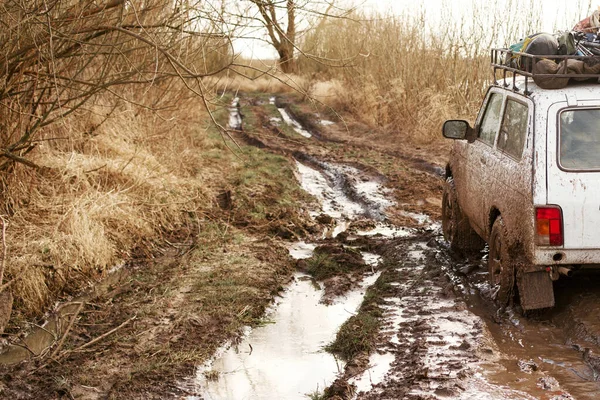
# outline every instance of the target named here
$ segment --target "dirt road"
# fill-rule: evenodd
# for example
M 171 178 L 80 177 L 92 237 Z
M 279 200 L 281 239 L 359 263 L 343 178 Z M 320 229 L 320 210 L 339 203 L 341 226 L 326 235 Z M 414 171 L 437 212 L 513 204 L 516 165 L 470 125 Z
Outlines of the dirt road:
M 557 308 L 523 318 L 516 309 L 498 310 L 487 280 L 486 251 L 469 261 L 453 257 L 441 235 L 439 222 L 445 150 L 443 146 L 404 144 L 332 115 L 320 114 L 293 98 L 242 94 L 232 102 L 228 118 L 239 142 L 285 158 L 294 171 L 299 185 L 310 197 L 295 207 L 302 212 L 270 217 L 269 236 L 236 237 L 225 228 L 216 229 L 217 235 L 232 235 L 231 243 L 189 255 L 194 230 L 167 239 L 173 245 L 158 258 L 142 255 L 129 271 L 86 301 L 94 304 L 71 332 L 74 343 L 65 351 L 51 351 L 18 367 L 5 367 L 0 390 L 1 397 L 98 399 L 107 398 L 252 399 L 593 399 L 600 396 L 599 369 L 600 276 L 582 272 L 568 281 L 559 281 L 556 288 Z M 112 335 L 116 338 L 100 348 L 78 344 L 94 336 L 85 324 L 104 331 L 91 342 L 96 345 Z M 236 200 L 224 194 L 222 208 L 228 210 Z M 149 260 L 160 267 L 140 272 Z M 220 277 L 209 265 L 215 265 L 228 273 Z M 243 226 L 258 233 L 258 228 L 244 221 Z M 223 297 L 221 304 L 209 294 Z M 75 307 L 67 316 L 82 312 Z
M 312 254 L 314 247 L 327 243 L 374 253 L 377 258 L 373 271 L 379 270 L 376 293 L 366 293 L 377 299 L 364 299 L 377 311 L 361 306 L 342 329 L 350 323 L 353 334 L 341 340 L 339 332 L 336 341 L 373 341 L 348 353 L 338 350 L 346 366 L 321 394 L 317 383 L 333 379 L 322 375 L 315 381 L 313 396 L 319 398 L 348 398 L 371 399 L 399 398 L 416 399 L 550 399 L 593 398 L 599 397 L 594 350 L 597 345 L 597 318 L 589 313 L 599 297 L 591 276 L 581 276 L 557 285 L 558 307 L 524 319 L 515 309 L 498 310 L 493 301 L 493 290 L 487 282 L 486 253 L 471 260 L 456 259 L 448 250 L 436 222 L 436 215 L 428 206 L 436 203 L 439 192 L 431 188 L 433 182 L 441 179 L 442 165 L 403 156 L 412 172 L 401 176 L 409 181 L 416 175 L 422 179 L 407 197 L 403 183 L 389 179 L 367 165 L 331 161 L 332 154 L 316 154 L 309 144 L 303 149 L 294 151 L 302 186 L 321 202 L 321 209 L 311 212 L 314 218 L 330 216 L 332 229 L 325 231 L 321 239 L 313 238 L 312 247 L 304 245 L 303 259 Z M 282 122 L 274 116 L 268 121 L 273 125 L 288 124 L 299 134 L 320 143 L 328 142 L 327 131 L 318 125 L 335 125 L 306 115 L 290 122 L 291 107 L 280 100 L 271 99 L 283 116 Z M 225 396 L 219 390 L 211 392 L 212 386 L 239 388 L 239 381 L 212 385 L 206 379 L 199 389 L 206 398 L 235 398 L 235 389 Z M 339 276 L 323 280 L 325 303 L 353 288 L 344 281 L 340 288 L 328 290 L 330 286 L 340 285 Z M 362 314 L 376 316 L 378 329 L 369 336 L 361 336 Z M 296 398 L 289 393 L 279 394 L 280 386 L 288 387 L 289 380 L 278 377 L 277 382 L 266 385 L 268 392 L 279 398 Z M 227 373 L 233 365 L 251 368 L 245 359 L 228 366 L 221 365 L 218 373 Z M 250 390 L 244 398 L 263 397 Z M 394 198 L 393 189 L 404 191 L 403 195 Z M 272 368 L 273 363 L 266 362 L 259 370 Z M 256 340 L 251 333 L 246 339 L 249 344 Z M 301 270 L 307 263 L 303 261 L 299 263 Z M 343 350 L 349 343 L 340 343 Z M 336 345 L 328 347 L 335 353 Z M 363 274 L 368 279 L 372 272 Z M 310 371 L 315 366 L 305 365 Z

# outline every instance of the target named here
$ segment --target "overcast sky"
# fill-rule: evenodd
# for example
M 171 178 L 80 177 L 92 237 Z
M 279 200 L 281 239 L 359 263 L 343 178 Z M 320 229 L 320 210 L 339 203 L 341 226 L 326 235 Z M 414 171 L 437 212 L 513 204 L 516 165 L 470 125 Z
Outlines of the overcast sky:
M 559 30 L 569 30 L 579 21 L 600 5 L 600 0 L 359 0 L 337 0 L 338 4 L 345 1 L 359 4 L 359 8 L 368 13 L 375 12 L 389 12 L 398 15 L 402 14 L 415 15 L 424 13 L 427 22 L 433 26 L 443 19 L 455 19 L 459 20 L 474 14 L 475 7 L 480 12 L 492 9 L 500 10 L 512 3 L 517 4 L 532 4 L 532 9 L 541 10 L 542 32 L 553 32 Z M 277 58 L 277 54 L 271 47 L 260 41 L 246 40 L 237 40 L 234 44 L 235 50 L 247 58 L 251 57 L 260 59 Z M 530 27 L 524 25 L 522 35 L 526 36 L 536 32 L 529 32 Z M 506 46 L 510 44 L 498 44 L 498 46 Z

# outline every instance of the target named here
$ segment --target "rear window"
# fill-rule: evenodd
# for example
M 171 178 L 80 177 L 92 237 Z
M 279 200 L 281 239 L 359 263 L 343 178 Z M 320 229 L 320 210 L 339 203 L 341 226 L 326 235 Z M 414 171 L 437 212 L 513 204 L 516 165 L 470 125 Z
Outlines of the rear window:
M 560 115 L 559 163 L 562 168 L 570 170 L 595 170 L 600 169 L 600 109 L 584 109 L 580 110 L 569 110 L 563 111 Z

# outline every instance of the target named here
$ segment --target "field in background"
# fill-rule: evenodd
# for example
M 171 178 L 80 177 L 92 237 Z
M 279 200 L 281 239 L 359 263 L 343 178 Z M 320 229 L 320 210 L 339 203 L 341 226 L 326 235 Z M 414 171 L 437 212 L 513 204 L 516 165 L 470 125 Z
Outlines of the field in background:
M 208 139 L 209 127 L 205 114 L 196 107 L 189 107 L 186 113 L 169 112 L 165 117 L 129 104 L 114 108 L 99 101 L 88 111 L 78 113 L 42 133 L 44 138 L 65 138 L 40 142 L 32 159 L 43 167 L 37 171 L 19 164 L 12 173 L 5 177 L 5 201 L 15 214 L 11 215 L 7 241 L 10 249 L 7 265 L 8 276 L 17 276 L 19 271 L 26 273 L 15 285 L 16 309 L 26 316 L 36 315 L 63 293 L 73 293 L 93 282 L 110 268 L 125 260 L 134 247 L 184 223 L 185 212 L 193 213 L 197 219 L 209 208 L 216 189 L 214 181 L 219 172 L 211 160 L 197 157 L 195 153 L 209 151 L 215 145 Z
M 454 118 L 473 120 L 492 75 L 488 49 L 498 42 L 499 36 L 507 37 L 510 44 L 526 31 L 518 23 L 526 23 L 530 16 L 533 20 L 526 29 L 535 31 L 540 22 L 532 17 L 536 10 L 530 10 L 527 14 L 509 17 L 503 22 L 497 19 L 490 26 L 503 24 L 503 29 L 475 32 L 463 22 L 448 21 L 442 26 L 432 27 L 423 20 L 423 16 L 372 15 L 354 14 L 345 19 L 330 19 L 321 24 L 319 28 L 308 33 L 302 45 L 304 54 L 300 56 L 300 70 L 316 78 L 311 89 L 316 96 L 336 109 L 352 114 L 368 125 L 380 128 L 395 137 L 409 138 L 418 143 L 429 143 L 440 138 L 440 129 L 444 120 Z M 480 19 L 482 27 L 488 15 L 474 16 Z M 316 83 L 320 80 L 329 84 Z

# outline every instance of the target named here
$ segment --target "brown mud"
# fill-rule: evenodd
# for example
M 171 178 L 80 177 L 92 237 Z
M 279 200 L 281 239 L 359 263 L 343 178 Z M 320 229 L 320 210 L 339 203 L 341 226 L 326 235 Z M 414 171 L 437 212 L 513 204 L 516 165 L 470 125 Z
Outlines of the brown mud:
M 83 294 L 82 306 L 70 311 L 52 346 L 33 353 L 23 345 L 23 329 L 10 328 L 4 338 L 30 353 L 27 362 L 0 368 L 0 398 L 27 399 L 200 399 L 203 393 L 194 386 L 181 385 L 226 342 L 242 341 L 243 326 L 259 326 L 265 311 L 290 280 L 295 269 L 314 274 L 324 283 L 326 303 L 358 287 L 364 274 L 378 270 L 382 273 L 359 311 L 377 319 L 376 329 L 364 337 L 367 344 L 352 354 L 335 381 L 318 395 L 322 398 L 351 399 L 595 399 L 600 389 L 600 275 L 585 270 L 555 284 L 557 307 L 525 318 L 515 309 L 499 310 L 491 299 L 484 254 L 470 260 L 454 259 L 439 231 L 443 171 L 447 148 L 443 143 L 416 146 L 409 141 L 392 141 L 379 131 L 329 115 L 334 124 L 321 125 L 314 109 L 292 97 L 277 98 L 270 109 L 267 96 L 242 95 L 231 107 L 245 117 L 235 138 L 241 143 L 286 157 L 290 163 L 302 162 L 339 187 L 356 206 L 349 217 L 342 204 L 332 204 L 332 213 L 338 212 L 344 225 L 326 212 L 309 217 L 307 202 L 258 221 L 233 216 L 236 199 L 228 190 L 218 199 L 223 215 L 211 215 L 204 223 L 213 225 L 214 236 L 225 239 L 214 244 L 193 224 L 165 237 L 164 243 L 148 244 L 135 255 L 106 289 Z M 374 182 L 389 189 L 390 206 L 381 207 L 357 187 Z M 314 243 L 312 256 L 292 261 L 285 248 L 298 239 Z M 304 138 L 278 121 L 277 107 L 283 108 L 312 135 Z M 377 268 L 364 261 L 359 252 L 368 252 L 382 257 Z M 325 274 L 321 267 L 326 263 L 333 269 Z M 232 125 L 239 119 L 230 116 Z

